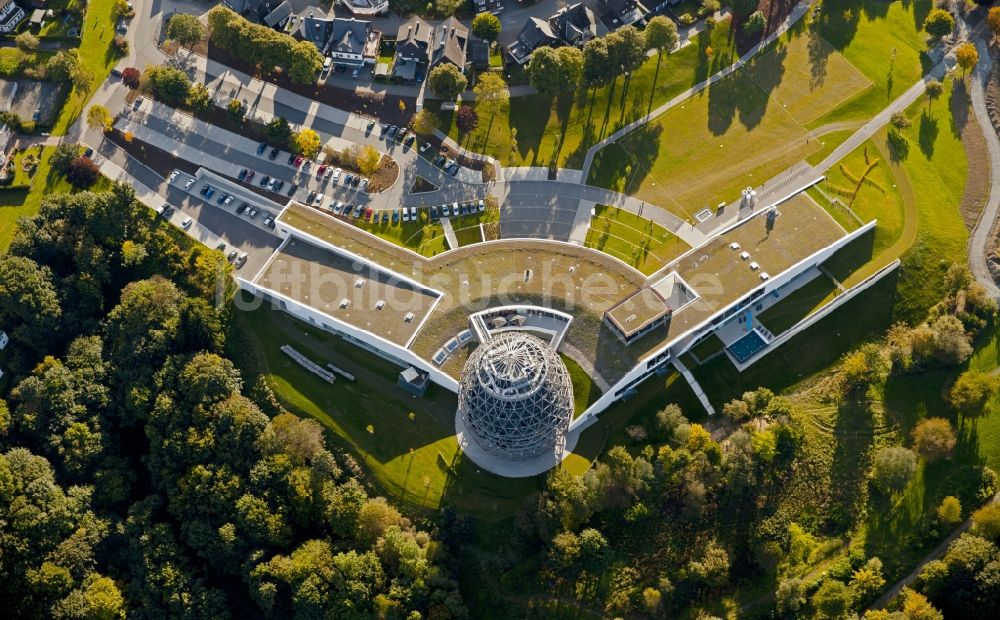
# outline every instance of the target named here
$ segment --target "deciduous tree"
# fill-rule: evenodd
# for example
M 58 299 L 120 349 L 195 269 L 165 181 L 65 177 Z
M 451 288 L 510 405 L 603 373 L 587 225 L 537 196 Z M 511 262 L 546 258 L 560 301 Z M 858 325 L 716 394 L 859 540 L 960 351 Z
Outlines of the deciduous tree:
M 466 90 L 467 84 L 467 79 L 457 67 L 450 63 L 441 63 L 432 69 L 428 77 L 428 86 L 435 95 L 443 99 L 449 100 L 453 100 Z
M 657 15 L 649 20 L 644 31 L 647 45 L 649 49 L 656 49 L 661 56 L 664 52 L 670 53 L 677 44 L 678 40 L 678 36 L 676 24 L 664 15 Z
M 472 30 L 474 35 L 479 38 L 491 42 L 496 41 L 501 31 L 502 26 L 498 17 L 492 13 L 486 12 L 477 14 L 472 23 Z
M 460 132 L 464 133 L 468 133 L 472 131 L 478 126 L 479 116 L 475 109 L 467 105 L 463 105 L 458 109 L 456 116 L 456 124 Z
M 978 61 L 978 52 L 976 46 L 969 41 L 965 41 L 956 48 L 955 53 L 957 62 L 964 72 L 968 72 L 974 68 Z
M 934 417 L 926 419 L 920 422 L 913 431 L 914 445 L 916 452 L 928 462 L 933 462 L 950 456 L 957 442 L 952 426 L 946 419 Z
M 298 132 L 295 137 L 295 143 L 297 151 L 304 157 L 310 159 L 314 157 L 319 153 L 321 146 L 321 140 L 319 135 L 314 129 L 306 128 Z
M 884 493 L 898 492 L 904 489 L 916 471 L 917 459 L 913 451 L 897 446 L 890 446 L 878 450 L 874 458 L 873 479 L 877 487 Z
M 378 169 L 381 158 L 381 153 L 371 145 L 367 145 L 360 150 L 357 156 L 357 164 L 360 171 L 366 176 L 373 176 Z
M 168 22 L 166 36 L 170 39 L 189 49 L 189 50 L 206 39 L 207 34 L 207 30 L 200 20 L 195 15 L 184 13 L 174 13 Z
M 955 26 L 955 22 L 953 16 L 946 10 L 939 8 L 934 8 L 928 13 L 923 25 L 923 29 L 934 38 L 940 38 L 950 34 L 953 30 Z

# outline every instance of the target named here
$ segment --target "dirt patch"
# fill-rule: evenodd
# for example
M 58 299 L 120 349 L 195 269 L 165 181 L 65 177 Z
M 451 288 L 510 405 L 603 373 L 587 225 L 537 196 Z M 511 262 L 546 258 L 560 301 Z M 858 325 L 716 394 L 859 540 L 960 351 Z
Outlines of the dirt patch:
M 968 163 L 967 179 L 960 205 L 960 212 L 967 229 L 971 231 L 978 220 L 989 194 L 990 184 L 990 162 L 986 144 L 979 125 L 973 117 L 968 92 L 968 78 L 956 82 L 949 102 L 953 119 L 961 134 L 961 138 Z

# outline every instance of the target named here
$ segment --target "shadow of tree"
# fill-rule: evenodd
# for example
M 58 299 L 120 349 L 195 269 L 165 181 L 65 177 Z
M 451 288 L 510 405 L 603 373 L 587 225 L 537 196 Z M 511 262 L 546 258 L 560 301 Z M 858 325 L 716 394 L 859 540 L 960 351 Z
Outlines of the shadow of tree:
M 815 30 L 810 29 L 808 36 L 808 59 L 810 67 L 810 86 L 814 89 L 823 85 L 826 80 L 829 57 L 833 54 L 834 50 Z
M 919 125 L 919 137 L 918 142 L 921 150 L 924 155 L 929 158 L 933 157 L 934 149 L 934 144 L 940 131 L 938 119 L 930 116 L 926 110 L 921 115 Z
M 887 133 L 886 144 L 890 159 L 894 163 L 898 163 L 903 161 L 908 157 L 909 151 L 909 142 L 906 137 L 901 134 L 897 129 L 893 128 Z
M 957 79 L 953 81 L 953 86 L 949 100 L 949 104 L 951 115 L 951 129 L 954 136 L 960 137 L 964 129 L 968 122 L 970 101 L 967 82 L 965 79 L 959 80 Z

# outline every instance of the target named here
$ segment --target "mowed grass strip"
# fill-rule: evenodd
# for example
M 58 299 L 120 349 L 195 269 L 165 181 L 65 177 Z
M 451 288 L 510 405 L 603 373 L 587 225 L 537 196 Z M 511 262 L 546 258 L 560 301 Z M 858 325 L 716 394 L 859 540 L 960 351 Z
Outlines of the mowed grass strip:
M 809 133 L 795 115 L 804 118 L 821 114 L 866 86 L 866 78 L 820 40 L 819 44 L 826 53 L 823 80 L 818 79 L 814 55 L 805 35 L 797 30 L 781 38 L 774 48 L 746 67 L 663 114 L 658 119 L 597 153 L 588 183 L 628 193 L 668 208 L 690 220 L 701 208 L 737 199 L 740 188 L 758 185 L 824 147 L 822 141 Z
M 82 113 L 87 102 L 98 87 L 107 80 L 111 70 L 119 59 L 117 52 L 113 45 L 115 30 L 114 12 L 115 0 L 89 0 L 81 33 L 81 43 L 78 49 L 81 63 L 93 74 L 90 83 L 84 88 L 73 88 L 63 107 L 61 112 L 51 131 L 52 135 L 65 135 L 68 129 Z M 147 32 L 138 36 L 148 36 Z
M 610 85 L 598 88 L 579 87 L 573 92 L 556 97 L 536 95 L 513 98 L 492 117 L 481 114 L 478 128 L 467 134 L 461 134 L 456 126 L 454 113 L 440 111 L 438 102 L 430 102 L 426 109 L 436 114 L 439 128 L 470 150 L 494 156 L 504 166 L 540 166 L 555 161 L 559 167 L 580 168 L 590 147 L 622 127 L 634 121 L 735 61 L 735 48 L 728 19 L 718 23 L 712 30 L 701 33 L 688 45 L 669 55 L 653 55 L 627 80 L 619 79 Z
M 573 385 L 574 407 L 574 418 L 577 417 L 602 395 L 601 389 L 577 362 L 563 353 L 559 353 L 560 357 L 568 370 Z
M 649 276 L 671 260 L 689 249 L 688 245 L 663 227 L 649 220 L 619 208 L 602 205 L 596 205 L 584 246 L 599 250 L 623 261 Z

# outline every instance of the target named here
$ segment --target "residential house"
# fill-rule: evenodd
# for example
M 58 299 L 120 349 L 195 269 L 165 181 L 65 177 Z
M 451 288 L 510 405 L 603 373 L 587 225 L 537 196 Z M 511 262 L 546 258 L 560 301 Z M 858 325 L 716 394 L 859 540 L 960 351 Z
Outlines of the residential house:
M 488 42 L 482 40 L 474 39 L 469 44 L 469 57 L 472 65 L 478 69 L 488 68 L 490 59 L 490 47 Z
M 535 49 L 542 46 L 556 47 L 564 45 L 582 46 L 588 41 L 597 36 L 597 22 L 592 10 L 581 3 L 561 8 L 547 20 L 530 17 L 514 42 L 507 46 L 506 51 L 509 58 L 520 66 L 527 63 Z
M 457 67 L 460 71 L 465 69 L 466 63 L 466 51 L 469 38 L 469 29 L 454 17 L 450 17 L 435 28 L 430 57 L 430 68 L 442 62 L 449 62 Z
M 389 5 L 388 0 L 341 0 L 341 4 L 347 8 L 352 14 L 356 15 L 371 16 L 386 13 Z
M 400 27 L 397 36 L 397 44 L 393 72 L 393 76 L 405 80 L 422 80 L 428 70 L 443 62 L 449 62 L 464 71 L 466 64 L 466 55 L 469 38 L 469 29 L 454 17 L 444 20 L 438 27 L 433 27 L 418 17 L 414 16 Z
M 335 64 L 357 67 L 376 63 L 381 37 L 381 33 L 375 30 L 370 22 L 357 20 L 353 18 L 347 19 L 338 18 L 333 21 L 330 37 L 323 51 L 332 58 Z
M 477 14 L 485 12 L 500 13 L 504 8 L 502 0 L 474 0 L 473 3 Z
M 286 0 L 276 6 L 262 18 L 262 23 L 272 28 L 280 30 L 288 20 L 293 16 L 293 10 L 291 4 Z
M 259 22 L 278 5 L 278 1 L 273 2 L 262 0 L 222 0 L 223 5 L 237 13 L 252 21 Z
M 599 6 L 603 8 L 610 19 L 612 28 L 617 28 L 626 25 L 632 24 L 642 19 L 644 14 L 641 5 L 635 0 L 599 0 Z
M 312 42 L 325 57 L 326 53 L 326 47 L 332 36 L 334 28 L 334 23 L 335 19 L 323 16 L 317 17 L 312 13 L 303 19 L 299 30 L 296 34 L 300 38 Z
M 12 0 L 0 0 L 0 33 L 5 34 L 13 32 L 16 28 L 26 17 L 26 12 L 21 6 Z

